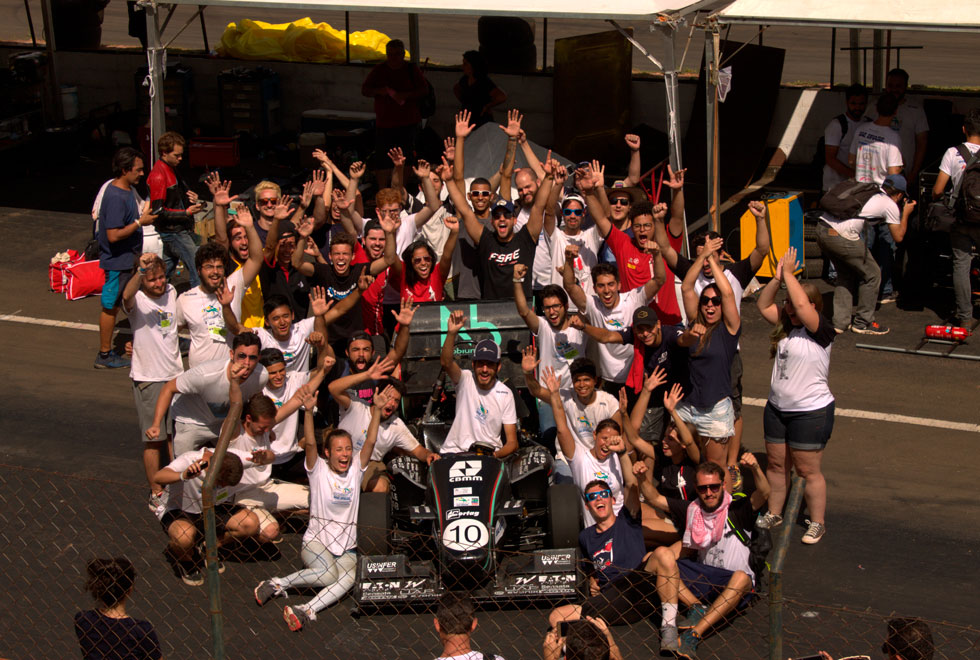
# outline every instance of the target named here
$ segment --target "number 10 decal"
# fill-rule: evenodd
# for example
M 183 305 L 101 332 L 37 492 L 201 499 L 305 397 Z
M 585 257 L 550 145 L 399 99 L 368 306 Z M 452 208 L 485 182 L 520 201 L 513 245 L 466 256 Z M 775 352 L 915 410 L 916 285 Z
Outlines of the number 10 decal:
M 461 519 L 450 522 L 444 530 L 442 540 L 444 546 L 450 550 L 461 551 L 475 550 L 486 546 L 489 541 L 489 532 L 486 526 L 482 521 L 471 519 Z

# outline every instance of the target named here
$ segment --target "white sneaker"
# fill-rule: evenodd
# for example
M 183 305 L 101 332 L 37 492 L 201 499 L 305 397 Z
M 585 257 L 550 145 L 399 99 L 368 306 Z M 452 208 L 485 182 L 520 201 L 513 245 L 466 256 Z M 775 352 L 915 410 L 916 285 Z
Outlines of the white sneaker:
M 805 544 L 817 544 L 826 532 L 826 528 L 824 524 L 815 522 L 807 521 L 809 525 L 801 540 Z
M 763 529 L 769 529 L 781 525 L 783 521 L 783 517 L 780 515 L 772 513 L 767 511 L 764 515 L 759 517 L 756 521 L 756 527 Z

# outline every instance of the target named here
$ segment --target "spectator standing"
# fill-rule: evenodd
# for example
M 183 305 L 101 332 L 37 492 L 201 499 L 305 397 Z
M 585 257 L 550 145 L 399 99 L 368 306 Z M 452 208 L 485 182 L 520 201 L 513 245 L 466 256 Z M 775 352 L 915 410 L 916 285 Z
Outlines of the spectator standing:
M 972 293 L 970 283 L 970 271 L 974 248 L 980 249 L 980 225 L 957 222 L 951 230 L 950 239 L 953 255 L 953 280 L 956 309 L 955 318 L 958 326 L 972 327 L 973 318 Z M 964 121 L 963 130 L 966 141 L 960 145 L 951 147 L 945 152 L 940 165 L 940 171 L 932 191 L 933 199 L 939 199 L 949 183 L 954 188 L 959 188 L 969 155 L 973 159 L 980 151 L 980 109 L 974 108 Z
M 415 64 L 405 61 L 405 49 L 402 40 L 394 39 L 386 44 L 386 59 L 371 70 L 362 86 L 362 96 L 373 97 L 376 120 L 376 152 L 381 160 L 393 147 L 400 147 L 405 155 L 412 159 L 419 125 L 422 119 L 418 102 L 428 91 L 427 84 L 421 71 Z M 390 181 L 391 169 L 380 170 L 376 171 L 380 187 L 387 187 Z
M 249 260 L 250 250 L 250 243 L 245 227 L 237 221 L 238 209 L 231 210 L 231 205 L 239 197 L 230 195 L 231 181 L 221 181 L 218 172 L 213 172 L 208 175 L 206 182 L 213 197 L 215 216 L 215 242 L 227 248 L 234 265 L 232 273 L 244 267 Z M 247 287 L 241 299 L 240 315 L 242 324 L 249 328 L 262 327 L 264 322 L 263 298 L 260 280 L 253 277 L 251 285 Z M 261 254 L 254 261 L 256 272 L 261 265 Z M 258 248 L 262 247 L 261 236 L 256 243 Z
M 79 612 L 74 616 L 75 630 L 84 660 L 104 660 L 108 658 L 138 658 L 148 660 L 159 660 L 162 656 L 159 641 L 151 623 L 130 617 L 126 612 L 126 604 L 135 589 L 136 572 L 132 562 L 124 557 L 108 559 L 92 559 L 86 567 L 88 576 L 85 587 L 99 604 L 98 609 Z
M 202 207 L 195 192 L 189 190 L 186 184 L 177 174 L 177 168 L 182 161 L 187 141 L 179 133 L 168 131 L 158 138 L 157 146 L 160 156 L 147 178 L 150 193 L 151 207 L 155 210 L 160 209 L 155 224 L 164 246 L 164 260 L 167 266 L 168 280 L 175 270 L 178 260 L 183 262 L 188 272 L 191 287 L 197 286 L 199 282 L 195 266 L 195 256 L 197 249 L 194 233 L 195 215 Z
M 903 175 L 915 185 L 919 173 L 922 169 L 928 146 L 929 127 L 927 117 L 921 104 L 907 96 L 910 75 L 903 69 L 895 68 L 886 73 L 885 92 L 895 97 L 898 102 L 898 108 L 892 120 L 892 127 L 899 133 L 901 141 L 901 151 L 904 164 Z
M 454 86 L 454 93 L 460 104 L 460 109 L 469 111 L 477 128 L 486 123 L 493 121 L 492 109 L 506 102 L 507 94 L 496 85 L 490 78 L 486 61 L 483 55 L 477 51 L 471 50 L 464 53 L 462 66 L 463 74 Z
M 822 315 L 823 299 L 818 289 L 812 284 L 800 284 L 795 277 L 797 251 L 791 246 L 777 264 L 775 275 L 761 291 L 757 304 L 763 318 L 775 327 L 771 337 L 770 355 L 774 360 L 769 398 L 764 413 L 764 429 L 768 459 L 767 475 L 771 488 L 768 511 L 756 524 L 763 529 L 783 523 L 782 513 L 792 470 L 805 480 L 805 497 L 811 520 L 802 540 L 808 544 L 817 543 L 825 533 L 826 483 L 821 470 L 822 455 L 833 429 L 835 401 L 828 385 L 831 346 L 836 335 L 832 324 Z M 781 282 L 785 283 L 788 297 L 781 307 L 775 301 Z
M 150 211 L 150 205 L 147 200 L 140 209 L 133 194 L 133 188 L 144 174 L 144 163 L 142 154 L 131 147 L 123 147 L 115 153 L 112 163 L 113 179 L 103 193 L 96 226 L 96 236 L 99 249 L 99 265 L 105 273 L 105 282 L 102 289 L 99 328 L 100 348 L 93 367 L 99 369 L 123 368 L 130 365 L 130 361 L 112 349 L 112 337 L 122 293 L 132 272 L 136 257 L 142 250 L 142 227 L 151 224 L 156 218 Z

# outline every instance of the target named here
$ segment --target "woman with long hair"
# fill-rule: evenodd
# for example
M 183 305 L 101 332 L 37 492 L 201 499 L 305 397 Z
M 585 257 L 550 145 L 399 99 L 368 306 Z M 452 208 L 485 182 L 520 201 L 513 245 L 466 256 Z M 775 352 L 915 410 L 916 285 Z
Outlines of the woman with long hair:
M 772 373 L 770 393 L 764 412 L 764 430 L 768 460 L 767 475 L 771 488 L 767 513 L 758 520 L 758 527 L 769 528 L 783 523 L 782 512 L 792 469 L 806 481 L 804 493 L 810 519 L 802 540 L 806 544 L 816 544 L 825 534 L 826 483 L 821 470 L 822 454 L 833 430 L 835 402 L 828 385 L 828 376 L 831 347 L 836 335 L 833 324 L 822 315 L 823 301 L 818 289 L 812 284 L 802 284 L 796 279 L 797 255 L 795 248 L 790 247 L 778 263 L 775 275 L 761 292 L 757 304 L 762 316 L 775 327 L 771 337 L 770 355 L 775 359 Z M 780 307 L 775 300 L 781 282 L 786 285 L 787 299 Z
M 478 51 L 471 50 L 464 53 L 462 66 L 463 74 L 454 86 L 454 93 L 461 105 L 461 109 L 468 110 L 471 114 L 473 123 L 478 127 L 485 123 L 493 121 L 492 109 L 507 100 L 507 94 L 494 83 L 489 76 L 488 68 L 485 57 Z

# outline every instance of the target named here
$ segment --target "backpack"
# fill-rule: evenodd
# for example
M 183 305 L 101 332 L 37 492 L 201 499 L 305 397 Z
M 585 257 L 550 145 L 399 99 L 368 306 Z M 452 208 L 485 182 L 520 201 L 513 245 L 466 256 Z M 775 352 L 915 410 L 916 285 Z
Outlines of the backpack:
M 749 565 L 756 577 L 756 585 L 760 584 L 764 573 L 768 567 L 767 558 L 773 546 L 770 530 L 756 527 L 750 532 L 741 531 L 734 523 L 729 516 L 726 521 L 740 542 L 749 548 Z
M 819 207 L 824 211 L 841 220 L 845 220 L 859 217 L 860 212 L 864 205 L 875 195 L 881 192 L 880 187 L 874 183 L 858 182 L 851 179 L 838 183 L 822 196 L 819 202 Z
M 964 216 L 963 202 L 964 198 L 960 194 L 966 175 L 967 170 L 980 164 L 980 151 L 973 155 L 965 145 L 959 144 L 956 148 L 966 164 L 963 175 L 958 183 L 929 204 L 924 221 L 924 228 L 930 231 L 949 232 L 960 218 Z M 972 179 L 976 189 L 976 174 L 975 170 Z
M 813 159 L 812 164 L 815 169 L 822 171 L 823 166 L 826 165 L 825 138 L 822 134 L 817 143 L 817 147 Z M 839 114 L 834 119 L 841 125 L 841 140 L 845 136 L 848 131 L 849 125 L 845 114 Z
M 958 148 L 966 163 L 960 183 L 957 198 L 953 200 L 956 207 L 958 221 L 966 225 L 980 225 L 980 151 L 972 154 L 962 143 Z

